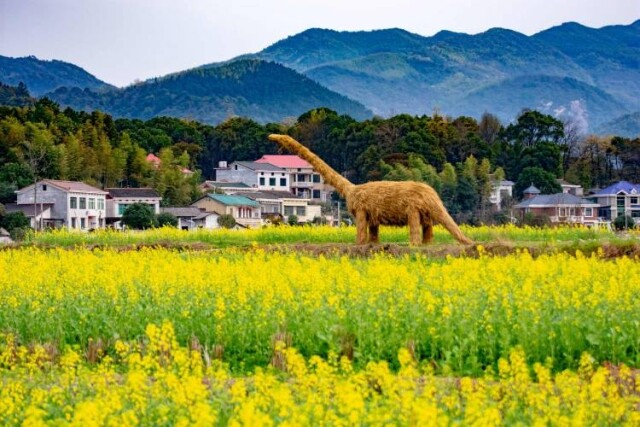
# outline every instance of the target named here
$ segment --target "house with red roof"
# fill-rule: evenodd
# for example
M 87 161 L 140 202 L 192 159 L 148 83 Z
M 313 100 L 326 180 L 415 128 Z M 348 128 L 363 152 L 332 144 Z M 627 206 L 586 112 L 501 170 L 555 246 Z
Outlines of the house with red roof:
M 296 155 L 263 155 L 263 157 L 255 161 L 255 163 L 265 163 L 273 165 L 285 170 L 290 175 L 290 187 L 293 194 L 299 197 L 308 198 L 316 202 L 325 202 L 330 200 L 330 195 L 334 188 L 325 183 L 320 174 L 316 173 L 310 163 Z

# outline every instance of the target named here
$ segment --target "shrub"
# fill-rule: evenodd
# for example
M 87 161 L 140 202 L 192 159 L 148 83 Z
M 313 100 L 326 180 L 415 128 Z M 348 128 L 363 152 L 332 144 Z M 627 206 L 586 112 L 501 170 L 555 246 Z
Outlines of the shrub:
M 178 226 L 178 221 L 177 217 L 172 214 L 167 212 L 163 212 L 163 213 L 158 214 L 156 218 L 158 226 L 161 227 L 165 226 L 176 227 Z
M 298 217 L 295 215 L 289 215 L 287 219 L 287 223 L 290 225 L 297 225 L 298 223 Z
M 30 228 L 30 220 L 25 216 L 23 212 L 13 212 L 8 214 L 7 214 L 0 218 L 0 227 L 5 228 L 10 234 L 14 229 L 21 228 Z
M 217 220 L 218 223 L 221 227 L 229 229 L 233 228 L 236 224 L 236 220 L 235 219 L 232 215 L 228 214 L 223 214 L 225 215 L 220 215 Z
M 635 227 L 635 223 L 633 218 L 627 215 L 621 215 L 616 218 L 613 222 L 613 224 L 616 230 L 632 229 Z
M 135 203 L 126 208 L 122 216 L 122 221 L 127 227 L 135 229 L 146 229 L 155 227 L 157 224 L 156 216 L 152 207 L 146 204 L 140 203 Z

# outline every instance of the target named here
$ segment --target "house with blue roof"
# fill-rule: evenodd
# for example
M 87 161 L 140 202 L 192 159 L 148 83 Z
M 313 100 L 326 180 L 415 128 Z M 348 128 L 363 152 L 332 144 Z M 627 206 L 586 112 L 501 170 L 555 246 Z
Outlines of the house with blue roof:
M 259 227 L 263 224 L 260 207 L 259 203 L 244 196 L 236 194 L 232 195 L 210 193 L 193 202 L 191 206 L 202 209 L 207 212 L 213 212 L 219 215 L 231 215 L 236 221 L 236 223 L 249 228 Z
M 614 220 L 619 216 L 627 215 L 633 218 L 636 224 L 640 223 L 640 184 L 634 184 L 627 181 L 620 181 L 605 188 L 588 197 L 600 205 L 599 212 L 599 216 L 610 220 Z

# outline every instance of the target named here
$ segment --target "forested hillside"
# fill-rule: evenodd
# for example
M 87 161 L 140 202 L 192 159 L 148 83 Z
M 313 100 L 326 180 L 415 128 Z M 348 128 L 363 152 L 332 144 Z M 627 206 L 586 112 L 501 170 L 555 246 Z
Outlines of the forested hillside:
M 22 83 L 27 86 L 33 95 L 40 96 L 61 87 L 70 87 L 87 88 L 97 90 L 114 87 L 98 79 L 80 67 L 73 64 L 57 60 L 45 61 L 32 56 L 17 58 L 13 58 L 0 55 L 0 82 L 14 86 Z
M 147 119 L 159 116 L 171 116 L 191 119 L 211 124 L 216 124 L 234 116 L 250 117 L 259 122 L 277 122 L 290 117 L 296 117 L 309 109 L 325 106 L 360 119 L 370 117 L 372 113 L 360 104 L 325 88 L 308 78 L 281 65 L 257 60 L 241 60 L 235 62 L 190 70 L 136 84 L 126 88 L 100 92 L 77 88 L 61 88 L 47 95 L 62 105 L 82 110 L 91 111 L 97 109 L 107 112 L 117 117 Z

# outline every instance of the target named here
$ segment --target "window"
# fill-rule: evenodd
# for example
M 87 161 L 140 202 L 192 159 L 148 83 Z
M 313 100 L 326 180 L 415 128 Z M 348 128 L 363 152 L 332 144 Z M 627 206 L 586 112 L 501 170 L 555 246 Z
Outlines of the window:
M 82 209 L 86 209 L 86 198 L 84 197 L 80 197 L 79 200 L 79 208 Z
M 588 216 L 589 217 L 593 216 L 593 208 L 584 208 L 584 216 Z
M 70 209 L 77 209 L 77 197 L 70 197 Z M 72 227 L 75 228 L 75 226 Z
M 631 197 L 630 200 L 630 204 L 635 205 L 639 204 L 638 203 L 638 197 Z
M 286 216 L 290 216 L 294 214 L 294 207 L 292 206 L 284 206 L 284 215 Z
M 47 191 L 47 186 L 46 184 L 42 184 L 42 191 Z
M 118 204 L 118 215 L 121 216 L 122 216 L 124 212 L 128 206 L 127 204 Z
M 105 208 L 105 200 L 103 199 L 98 199 L 98 209 L 100 210 L 104 210 Z
M 306 207 L 304 206 L 298 206 L 296 209 L 296 215 L 299 216 L 306 216 Z
M 269 186 L 275 186 L 276 184 L 276 178 L 269 178 Z
M 272 171 L 271 176 L 274 176 L 274 173 Z
M 313 174 L 312 177 L 314 183 L 319 183 L 321 182 L 320 175 L 318 174 Z
M 89 198 L 88 201 L 88 208 L 91 209 L 95 209 L 95 198 Z
M 297 181 L 300 182 L 306 182 L 305 175 L 303 174 L 298 174 L 297 177 Z
M 315 199 L 319 199 L 321 198 L 321 194 L 320 190 L 313 190 L 313 194 L 312 198 Z
M 631 212 L 631 216 L 634 218 L 640 218 L 640 211 L 639 211 L 636 210 Z
M 260 177 L 259 180 L 259 184 L 260 186 L 264 186 L 265 184 L 265 179 L 264 177 Z
M 559 216 L 566 216 L 565 208 L 559 208 Z
M 286 187 L 287 183 L 286 178 L 280 178 L 280 186 L 285 187 Z
M 77 229 L 77 223 L 76 218 L 71 218 L 71 228 L 75 229 L 76 227 Z
M 85 218 L 81 218 L 80 221 L 80 227 L 81 229 L 85 229 L 86 227 L 86 220 Z

